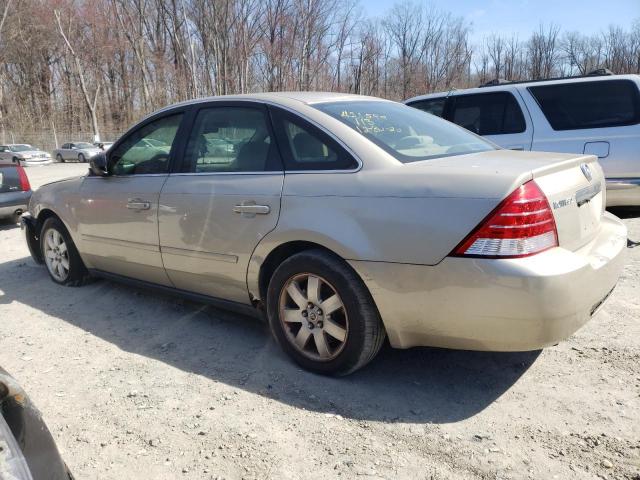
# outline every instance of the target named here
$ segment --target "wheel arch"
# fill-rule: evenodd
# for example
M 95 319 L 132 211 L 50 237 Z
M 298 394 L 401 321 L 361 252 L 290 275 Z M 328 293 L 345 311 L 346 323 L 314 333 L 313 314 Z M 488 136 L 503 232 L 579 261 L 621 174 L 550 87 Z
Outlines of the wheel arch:
M 279 265 L 288 258 L 298 253 L 309 250 L 322 250 L 327 252 L 340 258 L 335 252 L 320 244 L 310 241 L 296 240 L 282 243 L 278 245 L 266 254 L 263 261 L 259 265 L 257 273 L 257 281 L 254 287 L 257 287 L 257 291 L 250 292 L 252 299 L 260 301 L 265 299 L 269 282 L 273 274 Z
M 278 266 L 288 258 L 300 252 L 311 250 L 320 250 L 332 255 L 346 263 L 354 272 L 363 283 L 364 287 L 369 290 L 367 285 L 359 272 L 355 270 L 348 260 L 348 257 L 341 248 L 330 247 L 314 239 L 315 240 L 287 240 L 267 245 L 259 244 L 256 248 L 249 263 L 247 275 L 247 285 L 251 301 L 254 305 L 261 306 L 266 300 L 266 294 L 270 279 Z M 373 300 L 375 307 L 375 301 L 373 294 L 369 291 Z
M 38 213 L 36 217 L 36 232 L 39 237 L 43 226 L 46 220 L 52 217 L 54 217 L 61 221 L 67 230 L 69 232 L 69 228 L 64 221 L 61 216 L 49 208 L 42 208 Z

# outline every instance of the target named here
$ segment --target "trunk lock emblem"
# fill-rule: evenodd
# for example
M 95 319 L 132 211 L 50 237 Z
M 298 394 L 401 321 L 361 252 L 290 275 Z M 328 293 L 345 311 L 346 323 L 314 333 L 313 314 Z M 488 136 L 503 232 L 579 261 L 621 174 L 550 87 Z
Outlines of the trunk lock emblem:
M 591 181 L 592 179 L 592 174 L 589 166 L 585 163 L 584 163 L 580 165 L 580 168 L 582 172 L 588 181 Z

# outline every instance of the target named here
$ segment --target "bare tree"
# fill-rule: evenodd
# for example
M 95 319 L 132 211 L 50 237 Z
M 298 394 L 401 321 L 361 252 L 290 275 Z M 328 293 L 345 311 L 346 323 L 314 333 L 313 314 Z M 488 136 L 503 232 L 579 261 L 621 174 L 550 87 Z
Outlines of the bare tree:
M 94 137 L 97 141 L 100 138 L 98 122 L 96 111 L 97 102 L 100 89 L 100 83 L 96 84 L 92 95 L 90 94 L 86 78 L 86 73 L 79 56 L 69 40 L 61 21 L 61 15 L 59 10 L 54 10 L 54 13 L 59 31 L 75 64 L 76 69 L 82 92 L 85 101 L 86 107 L 90 115 Z
M 541 25 L 528 36 L 490 34 L 478 45 L 471 45 L 471 25 L 463 18 L 414 0 L 393 4 L 382 18 L 366 18 L 366 4 L 358 0 L 56 0 L 55 27 L 51 28 L 51 3 L 40 0 L 0 0 L 0 137 L 56 132 L 51 136 L 66 136 L 70 132 L 91 133 L 120 132 L 138 117 L 164 105 L 187 98 L 258 91 L 309 90 L 347 91 L 401 100 L 416 94 L 470 86 L 498 77 L 515 80 L 587 73 L 598 67 L 608 67 L 616 73 L 640 73 L 640 18 L 628 28 L 614 25 L 601 32 L 561 32 L 557 25 Z

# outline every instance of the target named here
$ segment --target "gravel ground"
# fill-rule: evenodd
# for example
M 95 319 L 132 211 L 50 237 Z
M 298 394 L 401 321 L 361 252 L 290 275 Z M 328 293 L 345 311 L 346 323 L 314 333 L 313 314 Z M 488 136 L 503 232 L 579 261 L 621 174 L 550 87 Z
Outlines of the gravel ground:
M 371 365 L 348 378 L 330 379 L 305 373 L 287 360 L 260 321 L 101 280 L 81 288 L 58 287 L 30 258 L 18 227 L 4 223 L 0 225 L 0 364 L 17 378 L 43 413 L 63 455 L 77 478 L 232 479 L 288 479 L 367 478 L 410 479 L 513 478 L 640 479 L 640 247 L 628 250 L 628 264 L 616 291 L 598 316 L 567 341 L 539 352 L 500 354 L 420 348 L 400 352 L 386 347 Z M 28 168 L 34 187 L 50 179 L 86 172 L 86 164 Z M 639 212 L 623 212 L 632 239 L 640 240 Z

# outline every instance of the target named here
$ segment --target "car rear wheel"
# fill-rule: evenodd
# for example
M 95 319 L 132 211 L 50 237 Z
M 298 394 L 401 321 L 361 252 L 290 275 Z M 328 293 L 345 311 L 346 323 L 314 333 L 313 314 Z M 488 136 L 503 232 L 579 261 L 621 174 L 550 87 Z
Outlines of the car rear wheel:
M 330 253 L 318 249 L 295 254 L 283 262 L 275 271 L 269 285 L 267 297 L 267 307 L 270 326 L 277 341 L 292 358 L 305 369 L 328 375 L 345 375 L 359 369 L 373 359 L 382 346 L 385 336 L 385 331 L 377 309 L 369 292 L 361 280 L 347 263 Z
M 57 154 L 56 157 L 57 162 L 60 163 L 64 163 L 65 161 L 63 157 L 59 154 Z
M 85 163 L 86 161 L 86 159 L 84 155 L 83 154 L 79 154 L 78 157 L 78 162 L 81 163 Z
M 40 244 L 42 255 L 49 274 L 53 281 L 61 285 L 76 286 L 80 286 L 88 279 L 89 275 L 75 246 L 62 222 L 58 218 L 51 217 L 45 221 L 41 231 L 40 240 Z

